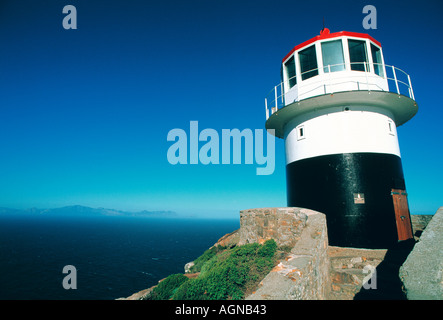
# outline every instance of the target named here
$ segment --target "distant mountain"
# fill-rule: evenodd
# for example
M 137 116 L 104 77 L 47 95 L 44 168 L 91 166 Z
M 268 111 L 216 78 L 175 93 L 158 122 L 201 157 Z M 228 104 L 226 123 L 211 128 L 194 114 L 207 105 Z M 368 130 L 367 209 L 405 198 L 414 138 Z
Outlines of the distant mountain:
M 8 208 L 0 207 L 0 215 L 4 214 L 8 214 L 21 213 L 23 210 L 12 209 Z
M 45 209 L 31 208 L 23 210 L 14 209 L 8 208 L 0 208 L 0 215 L 12 214 L 16 215 L 25 214 L 30 214 L 50 216 L 100 216 L 128 216 L 151 217 L 175 217 L 176 213 L 172 211 L 149 211 L 145 210 L 137 212 L 133 212 L 125 211 L 103 208 L 94 208 L 78 205 L 72 206 L 67 206 L 59 208 Z

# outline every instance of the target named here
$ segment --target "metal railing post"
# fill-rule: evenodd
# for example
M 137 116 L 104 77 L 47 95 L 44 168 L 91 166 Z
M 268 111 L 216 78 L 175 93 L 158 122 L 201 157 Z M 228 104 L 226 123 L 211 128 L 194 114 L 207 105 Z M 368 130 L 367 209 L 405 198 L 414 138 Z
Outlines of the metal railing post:
M 277 88 L 279 86 L 275 86 L 274 90 L 275 94 L 275 109 L 277 112 L 278 108 L 278 103 Z
M 369 88 L 369 86 L 368 75 L 366 62 L 365 61 L 364 65 L 365 79 L 366 77 L 367 90 L 370 91 Z
M 408 78 L 409 88 L 410 94 L 410 96 L 414 101 L 415 99 L 413 91 L 411 82 L 409 74 L 407 76 Z
M 392 66 L 393 76 L 394 74 L 394 79 L 398 95 L 399 93 L 400 95 L 398 83 L 396 75 L 395 68 L 396 67 Z
M 281 95 L 281 101 L 283 107 L 284 104 L 284 86 L 282 81 L 280 85 Z
M 328 76 L 330 91 L 331 95 L 333 93 L 332 86 L 331 73 L 331 69 L 329 63 L 328 66 L 328 71 L 329 75 Z

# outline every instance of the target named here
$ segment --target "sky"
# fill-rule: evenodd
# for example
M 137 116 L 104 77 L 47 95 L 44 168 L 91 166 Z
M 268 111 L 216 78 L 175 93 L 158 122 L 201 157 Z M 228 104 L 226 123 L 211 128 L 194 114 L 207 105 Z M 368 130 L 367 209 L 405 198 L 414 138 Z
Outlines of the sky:
M 45 208 L 78 205 L 134 211 L 145 210 L 171 210 L 186 216 L 222 217 L 237 218 L 240 210 L 259 207 L 286 206 L 286 188 L 284 142 L 278 138 L 275 142 L 275 172 L 270 175 L 256 175 L 257 164 L 203 164 L 171 165 L 166 154 L 173 142 L 167 140 L 168 131 L 178 128 L 190 133 L 190 121 L 198 121 L 199 131 L 210 127 L 220 133 L 224 129 L 264 129 L 265 117 L 264 98 L 279 81 L 281 60 L 294 46 L 319 34 L 323 24 L 333 32 L 344 31 L 367 33 L 381 42 L 386 64 L 398 67 L 410 75 L 419 110 L 416 117 L 397 129 L 410 208 L 412 214 L 432 214 L 443 204 L 442 129 L 443 104 L 441 96 L 443 3 L 439 1 L 354 1 L 212 0 L 152 1 L 0 0 L 0 207 L 23 209 L 32 207 Z M 364 30 L 362 9 L 367 3 L 377 8 L 377 29 Z M 64 29 L 62 22 L 67 15 L 62 12 L 65 5 L 74 5 L 77 11 L 77 29 Z

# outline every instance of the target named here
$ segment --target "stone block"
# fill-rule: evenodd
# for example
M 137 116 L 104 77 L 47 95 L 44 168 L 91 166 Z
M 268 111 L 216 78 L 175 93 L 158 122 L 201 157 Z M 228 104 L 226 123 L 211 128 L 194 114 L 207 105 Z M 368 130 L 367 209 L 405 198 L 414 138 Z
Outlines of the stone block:
M 408 300 L 443 300 L 443 209 L 441 206 L 426 227 L 421 236 L 418 243 L 416 243 L 413 249 L 400 269 L 399 275 L 404 285 Z

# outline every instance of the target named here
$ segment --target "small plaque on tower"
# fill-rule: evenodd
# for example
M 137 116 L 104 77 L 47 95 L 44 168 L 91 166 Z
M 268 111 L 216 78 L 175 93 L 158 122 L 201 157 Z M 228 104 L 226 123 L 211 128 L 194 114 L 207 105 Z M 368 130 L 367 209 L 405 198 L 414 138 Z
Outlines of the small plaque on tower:
M 365 202 L 364 193 L 354 193 L 354 203 L 357 204 L 364 204 Z

